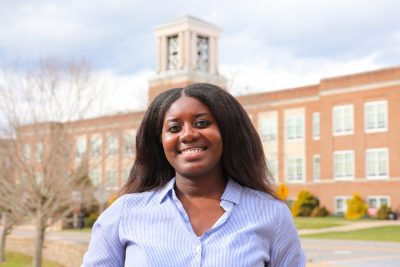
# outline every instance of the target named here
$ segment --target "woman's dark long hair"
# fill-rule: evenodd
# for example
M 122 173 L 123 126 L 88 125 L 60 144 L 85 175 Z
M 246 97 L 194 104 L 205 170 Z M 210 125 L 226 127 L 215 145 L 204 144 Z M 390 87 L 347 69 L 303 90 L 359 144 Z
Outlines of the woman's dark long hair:
M 122 194 L 146 191 L 162 187 L 175 176 L 175 171 L 166 158 L 161 141 L 161 135 L 165 113 L 178 98 L 186 96 L 195 98 L 207 106 L 215 117 L 220 130 L 223 143 L 222 164 L 223 172 L 240 184 L 269 194 L 276 197 L 275 193 L 271 186 L 271 174 L 267 167 L 261 141 L 245 110 L 235 98 L 226 91 L 217 86 L 205 83 L 196 83 L 183 88 L 175 88 L 162 93 L 153 100 L 145 114 L 136 136 L 136 159 L 130 173 L 129 179 L 121 190 Z

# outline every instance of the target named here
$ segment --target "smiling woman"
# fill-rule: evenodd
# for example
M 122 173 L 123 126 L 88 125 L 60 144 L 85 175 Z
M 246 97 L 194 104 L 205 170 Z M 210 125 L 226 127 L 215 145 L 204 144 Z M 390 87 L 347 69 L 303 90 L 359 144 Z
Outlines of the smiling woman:
M 84 258 L 83 266 L 291 266 L 305 266 L 305 259 L 291 215 L 285 203 L 278 200 L 272 188 L 260 139 L 245 111 L 233 96 L 219 87 L 209 84 L 194 84 L 183 88 L 172 89 L 159 95 L 148 108 L 138 132 L 136 142 L 137 156 L 128 181 L 122 191 L 122 196 L 102 214 L 94 225 L 89 249 Z

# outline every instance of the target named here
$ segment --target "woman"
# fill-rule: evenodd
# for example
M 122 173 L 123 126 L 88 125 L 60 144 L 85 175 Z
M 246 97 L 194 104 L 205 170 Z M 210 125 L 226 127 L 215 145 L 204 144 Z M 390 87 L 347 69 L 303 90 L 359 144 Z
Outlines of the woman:
M 89 249 L 84 258 L 83 266 L 255 266 L 305 266 L 305 259 L 291 215 L 285 203 L 277 199 L 271 185 L 261 142 L 258 135 L 245 111 L 233 96 L 219 87 L 209 84 L 194 84 L 183 88 L 172 89 L 159 95 L 149 106 L 137 134 L 137 156 L 122 196 L 100 216 L 93 228 Z

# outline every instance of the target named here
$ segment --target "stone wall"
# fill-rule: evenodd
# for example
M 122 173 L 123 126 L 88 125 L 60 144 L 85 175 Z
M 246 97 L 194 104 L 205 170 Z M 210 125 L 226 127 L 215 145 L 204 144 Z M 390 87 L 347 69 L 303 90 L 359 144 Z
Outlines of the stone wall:
M 49 260 L 60 264 L 66 267 L 78 267 L 81 265 L 83 256 L 87 249 L 87 244 L 74 243 L 60 240 L 61 241 L 45 241 L 44 246 L 43 255 L 43 259 Z M 6 250 L 28 255 L 33 256 L 34 252 L 34 239 L 24 237 L 12 236 L 8 236 L 6 244 Z

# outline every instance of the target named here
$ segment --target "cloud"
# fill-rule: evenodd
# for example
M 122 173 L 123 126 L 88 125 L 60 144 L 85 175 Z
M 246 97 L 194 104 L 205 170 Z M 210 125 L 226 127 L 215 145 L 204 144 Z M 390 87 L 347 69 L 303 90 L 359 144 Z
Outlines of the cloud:
M 20 61 L 29 63 L 40 57 L 55 56 L 81 58 L 87 58 L 98 72 L 107 74 L 114 87 L 126 88 L 129 86 L 138 90 L 147 92 L 147 73 L 154 72 L 156 64 L 156 51 L 153 27 L 179 17 L 189 14 L 210 22 L 221 28 L 220 53 L 221 72 L 227 76 L 236 76 L 233 82 L 234 91 L 242 92 L 299 86 L 310 83 L 317 83 L 320 78 L 396 65 L 400 56 L 400 17 L 398 13 L 400 2 L 393 0 L 354 0 L 350 1 L 338 0 L 306 0 L 294 1 L 288 0 L 276 1 L 262 0 L 244 1 L 240 0 L 202 1 L 158 0 L 152 1 L 134 0 L 99 1 L 95 0 L 77 1 L 60 1 L 41 0 L 37 1 L 18 0 L 14 1 L 2 1 L 0 7 L 0 62 Z M 121 89 L 122 94 L 132 93 L 127 89 Z M 129 102 L 120 105 L 129 107 Z M 133 97 L 127 95 L 124 101 Z

